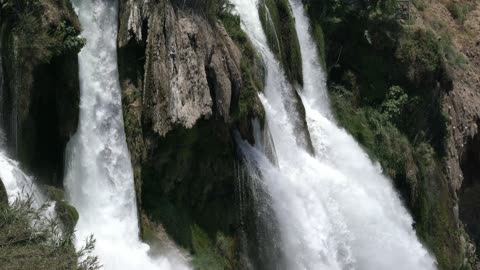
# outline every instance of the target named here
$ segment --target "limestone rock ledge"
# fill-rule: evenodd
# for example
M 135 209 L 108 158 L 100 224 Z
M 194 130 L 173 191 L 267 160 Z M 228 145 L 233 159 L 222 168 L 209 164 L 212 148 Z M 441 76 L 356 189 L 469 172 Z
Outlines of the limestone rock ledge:
M 156 224 L 162 224 L 168 234 L 178 243 L 187 249 L 191 249 L 198 227 L 214 238 L 219 233 L 232 237 L 237 237 L 238 224 L 235 203 L 235 173 L 238 160 L 232 131 L 237 128 L 244 137 L 252 139 L 250 119 L 258 115 L 251 111 L 250 97 L 258 98 L 255 93 L 262 79 L 251 80 L 261 72 L 253 72 L 256 68 L 245 64 L 245 54 L 230 37 L 220 21 L 208 17 L 201 9 L 203 4 L 193 7 L 186 7 L 173 1 L 120 0 L 118 46 L 119 68 L 125 128 L 134 171 L 138 204 L 143 213 Z M 238 104 L 246 90 L 250 95 L 248 101 Z M 250 76 L 243 76 L 247 68 Z M 239 117 L 239 110 L 247 117 Z

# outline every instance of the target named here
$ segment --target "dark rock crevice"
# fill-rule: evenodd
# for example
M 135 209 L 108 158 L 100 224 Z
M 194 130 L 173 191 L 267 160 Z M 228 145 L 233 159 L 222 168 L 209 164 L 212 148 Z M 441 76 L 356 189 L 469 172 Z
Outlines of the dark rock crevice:
M 480 135 L 478 133 L 468 139 L 461 161 L 461 167 L 464 177 L 461 189 L 458 193 L 459 201 L 459 214 L 460 218 L 465 225 L 465 229 L 478 247 L 480 243 Z M 480 123 L 480 121 L 477 121 L 477 127 Z
M 2 68 L 1 76 L 1 124 L 6 136 L 6 146 L 12 156 L 18 159 L 28 172 L 36 176 L 40 182 L 51 185 L 62 186 L 65 149 L 67 142 L 77 129 L 79 110 L 79 95 L 78 62 L 76 49 L 67 48 L 64 43 L 67 36 L 64 27 L 70 27 L 68 31 L 79 31 L 79 25 L 72 7 L 64 3 L 51 3 L 47 1 L 41 3 L 42 7 L 29 12 L 27 7 L 24 14 L 10 13 L 3 9 L 0 24 L 1 29 L 0 41 L 2 50 L 0 51 Z M 25 27 L 31 27 L 35 32 L 26 32 Z

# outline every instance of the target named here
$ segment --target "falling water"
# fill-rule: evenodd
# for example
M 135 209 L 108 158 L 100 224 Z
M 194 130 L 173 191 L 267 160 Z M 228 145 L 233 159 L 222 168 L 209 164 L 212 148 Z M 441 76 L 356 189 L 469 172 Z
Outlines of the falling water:
M 83 27 L 83 35 L 87 40 L 87 44 L 79 56 L 81 90 L 80 121 L 78 131 L 69 143 L 67 150 L 67 172 L 65 178 L 65 184 L 70 203 L 76 207 L 80 215 L 76 230 L 77 244 L 80 246 L 85 238 L 91 234 L 97 239 L 95 252 L 104 268 L 117 270 L 126 269 L 188 269 L 176 256 L 152 258 L 148 256 L 149 246 L 140 241 L 133 176 L 130 160 L 125 138 L 118 75 L 116 45 L 118 3 L 111 0 L 77 0 L 74 5 Z
M 232 0 L 243 22 L 243 27 L 264 59 L 267 70 L 265 93 L 259 95 L 266 111 L 267 121 L 275 148 L 278 165 L 271 163 L 259 146 L 253 147 L 240 140 L 240 147 L 245 157 L 247 169 L 254 174 L 260 170 L 260 183 L 269 194 L 272 200 L 271 206 L 276 214 L 281 234 L 282 247 L 287 261 L 284 269 L 428 269 L 436 269 L 435 262 L 418 240 L 412 226 L 413 220 L 402 204 L 389 179 L 383 176 L 380 168 L 372 162 L 351 136 L 337 126 L 331 119 L 324 74 L 318 61 L 316 48 L 310 36 L 307 20 L 299 0 L 291 0 L 303 56 L 304 86 L 300 94 L 306 110 L 306 118 L 316 154 L 314 157 L 295 143 L 296 131 L 285 107 L 289 97 L 282 94 L 288 83 L 280 66 L 268 47 L 258 14 L 256 0 Z
M 20 168 L 18 162 L 15 161 L 7 157 L 6 153 L 2 150 L 0 153 L 0 181 L 2 181 L 5 187 L 8 197 L 9 203 L 13 203 L 17 199 L 26 199 L 28 195 L 32 200 L 32 206 L 37 208 L 41 206 L 45 202 L 45 198 L 42 194 L 38 188 L 34 183 L 32 177 L 24 173 Z

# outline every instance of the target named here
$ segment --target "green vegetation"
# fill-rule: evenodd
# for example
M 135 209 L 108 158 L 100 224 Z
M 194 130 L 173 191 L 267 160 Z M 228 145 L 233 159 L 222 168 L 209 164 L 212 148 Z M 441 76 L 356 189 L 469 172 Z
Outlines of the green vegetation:
M 263 77 L 264 72 L 261 58 L 259 57 L 246 33 L 241 28 L 241 24 L 240 17 L 231 13 L 222 13 L 219 18 L 223 24 L 228 34 L 239 48 L 242 54 L 241 65 L 241 71 L 243 82 L 243 86 L 238 99 L 238 106 L 234 107 L 233 116 L 234 119 L 241 122 L 247 122 L 250 118 L 255 117 L 264 118 L 264 113 L 263 108 L 257 94 L 263 90 Z
M 463 25 L 468 14 L 470 12 L 474 10 L 476 6 L 477 2 L 477 0 L 472 0 L 470 1 L 450 1 L 447 7 L 452 17 L 456 20 L 461 24 Z
M 62 229 L 72 234 L 77 223 L 79 218 L 79 213 L 74 207 L 67 203 L 64 197 L 64 191 L 60 189 L 53 187 L 47 187 L 47 194 L 51 201 L 55 203 L 55 211 L 58 218 L 62 225 Z
M 453 47 L 451 39 L 440 24 L 436 29 L 427 26 L 401 25 L 395 18 L 395 1 L 369 1 L 357 0 L 349 2 L 331 0 L 323 1 L 310 1 L 306 2 L 306 9 L 311 19 L 312 30 L 323 29 L 321 38 L 316 38 L 320 53 L 325 48 L 325 59 L 333 110 L 339 123 L 358 140 L 372 158 L 379 161 L 385 174 L 391 177 L 414 217 L 418 235 L 434 253 L 441 269 L 458 269 L 464 264 L 460 236 L 463 232 L 456 227 L 453 209 L 454 204 L 445 175 L 443 165 L 447 132 L 447 120 L 441 106 L 441 98 L 444 92 L 452 89 L 452 70 L 463 67 L 465 60 Z M 415 1 L 420 7 L 423 2 Z
M 22 55 L 32 64 L 47 63 L 54 57 L 59 55 L 72 53 L 76 54 L 82 49 L 86 42 L 85 38 L 79 37 L 80 31 L 80 27 L 76 19 L 66 15 L 62 16 L 62 20 L 57 22 L 52 22 L 47 26 L 44 22 L 44 13 L 46 5 L 51 5 L 50 1 L 32 0 L 19 1 L 13 0 L 5 0 L 2 4 L 1 16 L 5 18 L 5 22 L 10 25 L 9 28 L 11 28 L 16 41 L 20 43 L 18 47 L 21 51 Z M 69 0 L 62 0 L 54 4 L 66 10 L 71 10 L 74 15 L 73 9 Z
M 436 75 L 436 74 L 441 67 L 442 59 L 440 52 L 440 46 L 433 32 L 422 29 L 414 29 L 406 28 L 403 36 L 399 40 L 399 44 L 395 55 L 398 60 L 407 69 L 406 74 L 409 80 L 416 83 L 418 85 L 427 78 L 432 81 L 431 77 Z
M 288 0 L 261 0 L 259 3 L 259 14 L 263 28 L 267 36 L 267 40 L 271 49 L 283 65 L 287 78 L 292 82 L 303 84 L 303 77 L 301 53 L 300 46 L 295 26 L 295 21 Z
M 212 242 L 207 234 L 199 227 L 196 224 L 191 227 L 193 239 L 193 245 L 194 257 L 192 263 L 196 270 L 231 270 L 235 269 L 232 264 L 234 256 L 233 252 L 234 248 L 234 241 L 220 233 L 216 234 L 216 243 Z
M 8 266 L 6 269 L 16 270 L 27 269 L 95 270 L 100 268 L 97 258 L 91 254 L 95 244 L 95 240 L 91 237 L 86 241 L 86 245 L 78 252 L 76 252 L 73 244 L 73 231 L 61 231 L 61 227 L 56 220 L 48 218 L 46 212 L 49 206 L 48 203 L 37 209 L 32 206 L 32 199 L 28 198 L 24 200 L 17 200 L 11 205 L 0 203 L 0 251 L 1 249 L 0 260 L 3 266 Z

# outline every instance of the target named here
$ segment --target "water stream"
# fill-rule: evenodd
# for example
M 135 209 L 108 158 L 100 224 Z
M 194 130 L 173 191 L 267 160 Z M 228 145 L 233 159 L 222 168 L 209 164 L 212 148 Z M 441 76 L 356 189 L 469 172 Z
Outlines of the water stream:
M 283 87 L 288 87 L 284 72 L 268 47 L 258 14 L 256 0 L 233 0 L 245 30 L 264 59 L 267 71 L 265 92 L 259 96 L 265 108 L 269 130 L 272 136 L 279 165 L 271 163 L 264 153 L 262 147 L 253 147 L 241 141 L 240 146 L 250 172 L 256 176 L 260 171 L 261 177 L 256 177 L 272 199 L 271 205 L 277 217 L 281 235 L 282 249 L 287 261 L 283 268 L 291 270 L 300 269 L 436 269 L 434 260 L 418 240 L 412 226 L 413 220 L 401 202 L 389 179 L 383 176 L 380 167 L 372 162 L 354 139 L 336 124 L 331 118 L 324 73 L 317 57 L 317 50 L 309 31 L 308 19 L 299 0 L 291 0 L 301 47 L 304 76 L 304 87 L 299 90 L 306 112 L 306 120 L 315 151 L 313 156 L 295 143 L 296 130 L 285 108 L 290 96 L 284 94 Z
M 67 146 L 67 154 L 65 184 L 69 202 L 76 207 L 80 215 L 76 230 L 77 246 L 81 246 L 85 238 L 93 234 L 96 240 L 95 252 L 105 269 L 119 270 L 146 269 L 187 269 L 181 258 L 173 256 L 149 256 L 149 246 L 139 240 L 139 226 L 132 169 L 124 131 L 124 126 L 122 114 L 121 97 L 118 74 L 116 40 L 117 36 L 118 6 L 117 1 L 97 0 L 78 0 L 74 4 L 83 28 L 82 34 L 87 40 L 87 46 L 79 53 L 81 99 L 80 106 L 80 120 L 78 130 Z

